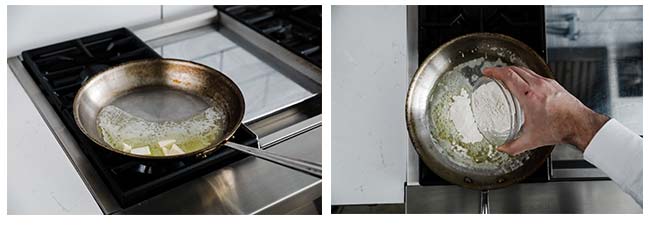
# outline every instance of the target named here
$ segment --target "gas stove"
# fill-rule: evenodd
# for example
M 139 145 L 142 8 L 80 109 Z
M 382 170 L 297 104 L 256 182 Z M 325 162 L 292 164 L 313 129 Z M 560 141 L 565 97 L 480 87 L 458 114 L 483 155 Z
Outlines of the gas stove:
M 23 63 L 30 74 L 64 123 L 67 129 L 71 132 L 84 153 L 98 171 L 121 206 L 127 207 L 146 199 L 203 174 L 208 170 L 229 164 L 247 156 L 231 149 L 221 148 L 207 157 L 196 157 L 179 160 L 170 160 L 150 162 L 146 162 L 116 154 L 95 144 L 86 137 L 76 125 L 72 112 L 73 99 L 83 83 L 100 71 L 115 65 L 133 60 L 153 58 L 161 58 L 158 54 L 127 29 L 121 28 L 115 30 L 89 36 L 23 52 Z M 243 125 L 235 134 L 234 141 L 259 148 L 256 135 Z
M 186 213 L 238 214 L 304 212 L 305 203 L 314 205 L 320 196 L 320 179 L 246 155 L 228 148 L 223 148 L 205 157 L 195 157 L 159 162 L 139 161 L 107 151 L 86 138 L 75 124 L 71 109 L 74 96 L 83 83 L 98 72 L 115 65 L 136 59 L 159 58 L 177 58 L 194 61 L 213 67 L 229 75 L 242 90 L 247 106 L 244 121 L 233 137 L 234 142 L 320 163 L 320 128 L 321 122 L 320 67 L 304 59 L 316 59 L 313 54 L 299 55 L 257 31 L 214 9 L 199 14 L 182 16 L 157 23 L 117 29 L 25 51 L 20 56 L 8 59 L 9 66 L 65 151 L 103 212 L 107 214 Z M 179 198 L 184 202 L 178 205 Z

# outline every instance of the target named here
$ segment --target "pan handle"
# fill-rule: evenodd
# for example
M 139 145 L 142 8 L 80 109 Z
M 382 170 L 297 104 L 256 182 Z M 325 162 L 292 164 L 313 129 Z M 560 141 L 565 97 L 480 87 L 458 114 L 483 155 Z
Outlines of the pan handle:
M 481 191 L 480 192 L 479 213 L 482 214 L 490 214 L 488 190 L 483 190 Z
M 226 142 L 224 145 L 231 148 L 251 155 L 286 167 L 291 168 L 310 175 L 320 178 L 322 178 L 322 169 L 321 164 L 293 158 L 281 155 L 263 151 L 263 150 L 230 142 Z

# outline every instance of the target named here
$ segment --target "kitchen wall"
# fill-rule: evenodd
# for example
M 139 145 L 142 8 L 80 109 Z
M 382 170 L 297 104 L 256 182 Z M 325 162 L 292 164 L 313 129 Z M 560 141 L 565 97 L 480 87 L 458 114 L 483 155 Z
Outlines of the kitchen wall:
M 169 6 L 152 5 L 148 6 L 7 6 L 7 29 L 8 56 L 19 55 L 22 51 L 78 37 L 122 27 L 127 27 L 190 13 L 207 10 L 213 6 Z
M 577 40 L 570 40 L 564 37 L 557 35 L 551 35 L 547 36 L 547 45 L 549 48 L 556 47 L 565 47 L 569 46 L 574 47 L 619 45 L 623 43 L 629 43 L 642 42 L 642 6 L 546 6 L 546 15 L 547 27 L 559 27 L 564 28 L 568 26 L 568 22 L 563 18 L 569 14 L 576 14 L 579 19 L 576 23 L 577 29 L 581 32 Z

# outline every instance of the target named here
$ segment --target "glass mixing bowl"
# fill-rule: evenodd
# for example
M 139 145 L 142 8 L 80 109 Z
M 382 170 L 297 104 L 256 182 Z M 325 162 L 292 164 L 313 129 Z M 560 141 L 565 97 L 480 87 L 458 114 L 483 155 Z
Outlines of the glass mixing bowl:
M 522 127 L 524 120 L 524 113 L 520 106 L 518 101 L 501 81 L 484 76 L 480 76 L 473 84 L 473 90 L 471 94 L 471 107 L 474 118 L 476 120 L 479 131 L 491 144 L 498 146 L 517 138 L 518 135 Z M 499 89 L 498 95 L 502 95 L 505 100 L 505 113 L 508 117 L 505 118 L 505 122 L 501 122 L 508 125 L 506 130 L 497 130 L 493 128 L 485 127 L 481 127 L 480 122 L 484 122 L 492 120 L 490 115 L 486 114 L 479 114 L 483 113 L 494 111 L 489 108 L 495 108 L 494 106 L 484 105 L 477 105 L 475 99 L 479 97 L 474 95 L 475 91 L 482 86 L 488 85 L 491 83 L 495 83 Z

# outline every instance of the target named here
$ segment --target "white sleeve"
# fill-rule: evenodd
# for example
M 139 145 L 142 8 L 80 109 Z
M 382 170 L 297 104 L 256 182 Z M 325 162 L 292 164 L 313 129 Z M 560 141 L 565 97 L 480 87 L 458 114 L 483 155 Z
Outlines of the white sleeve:
M 633 132 L 614 119 L 610 119 L 596 134 L 584 151 L 584 158 L 608 175 L 621 189 L 632 197 L 641 207 L 643 203 L 643 160 L 642 156 L 643 140 L 639 135 Z

